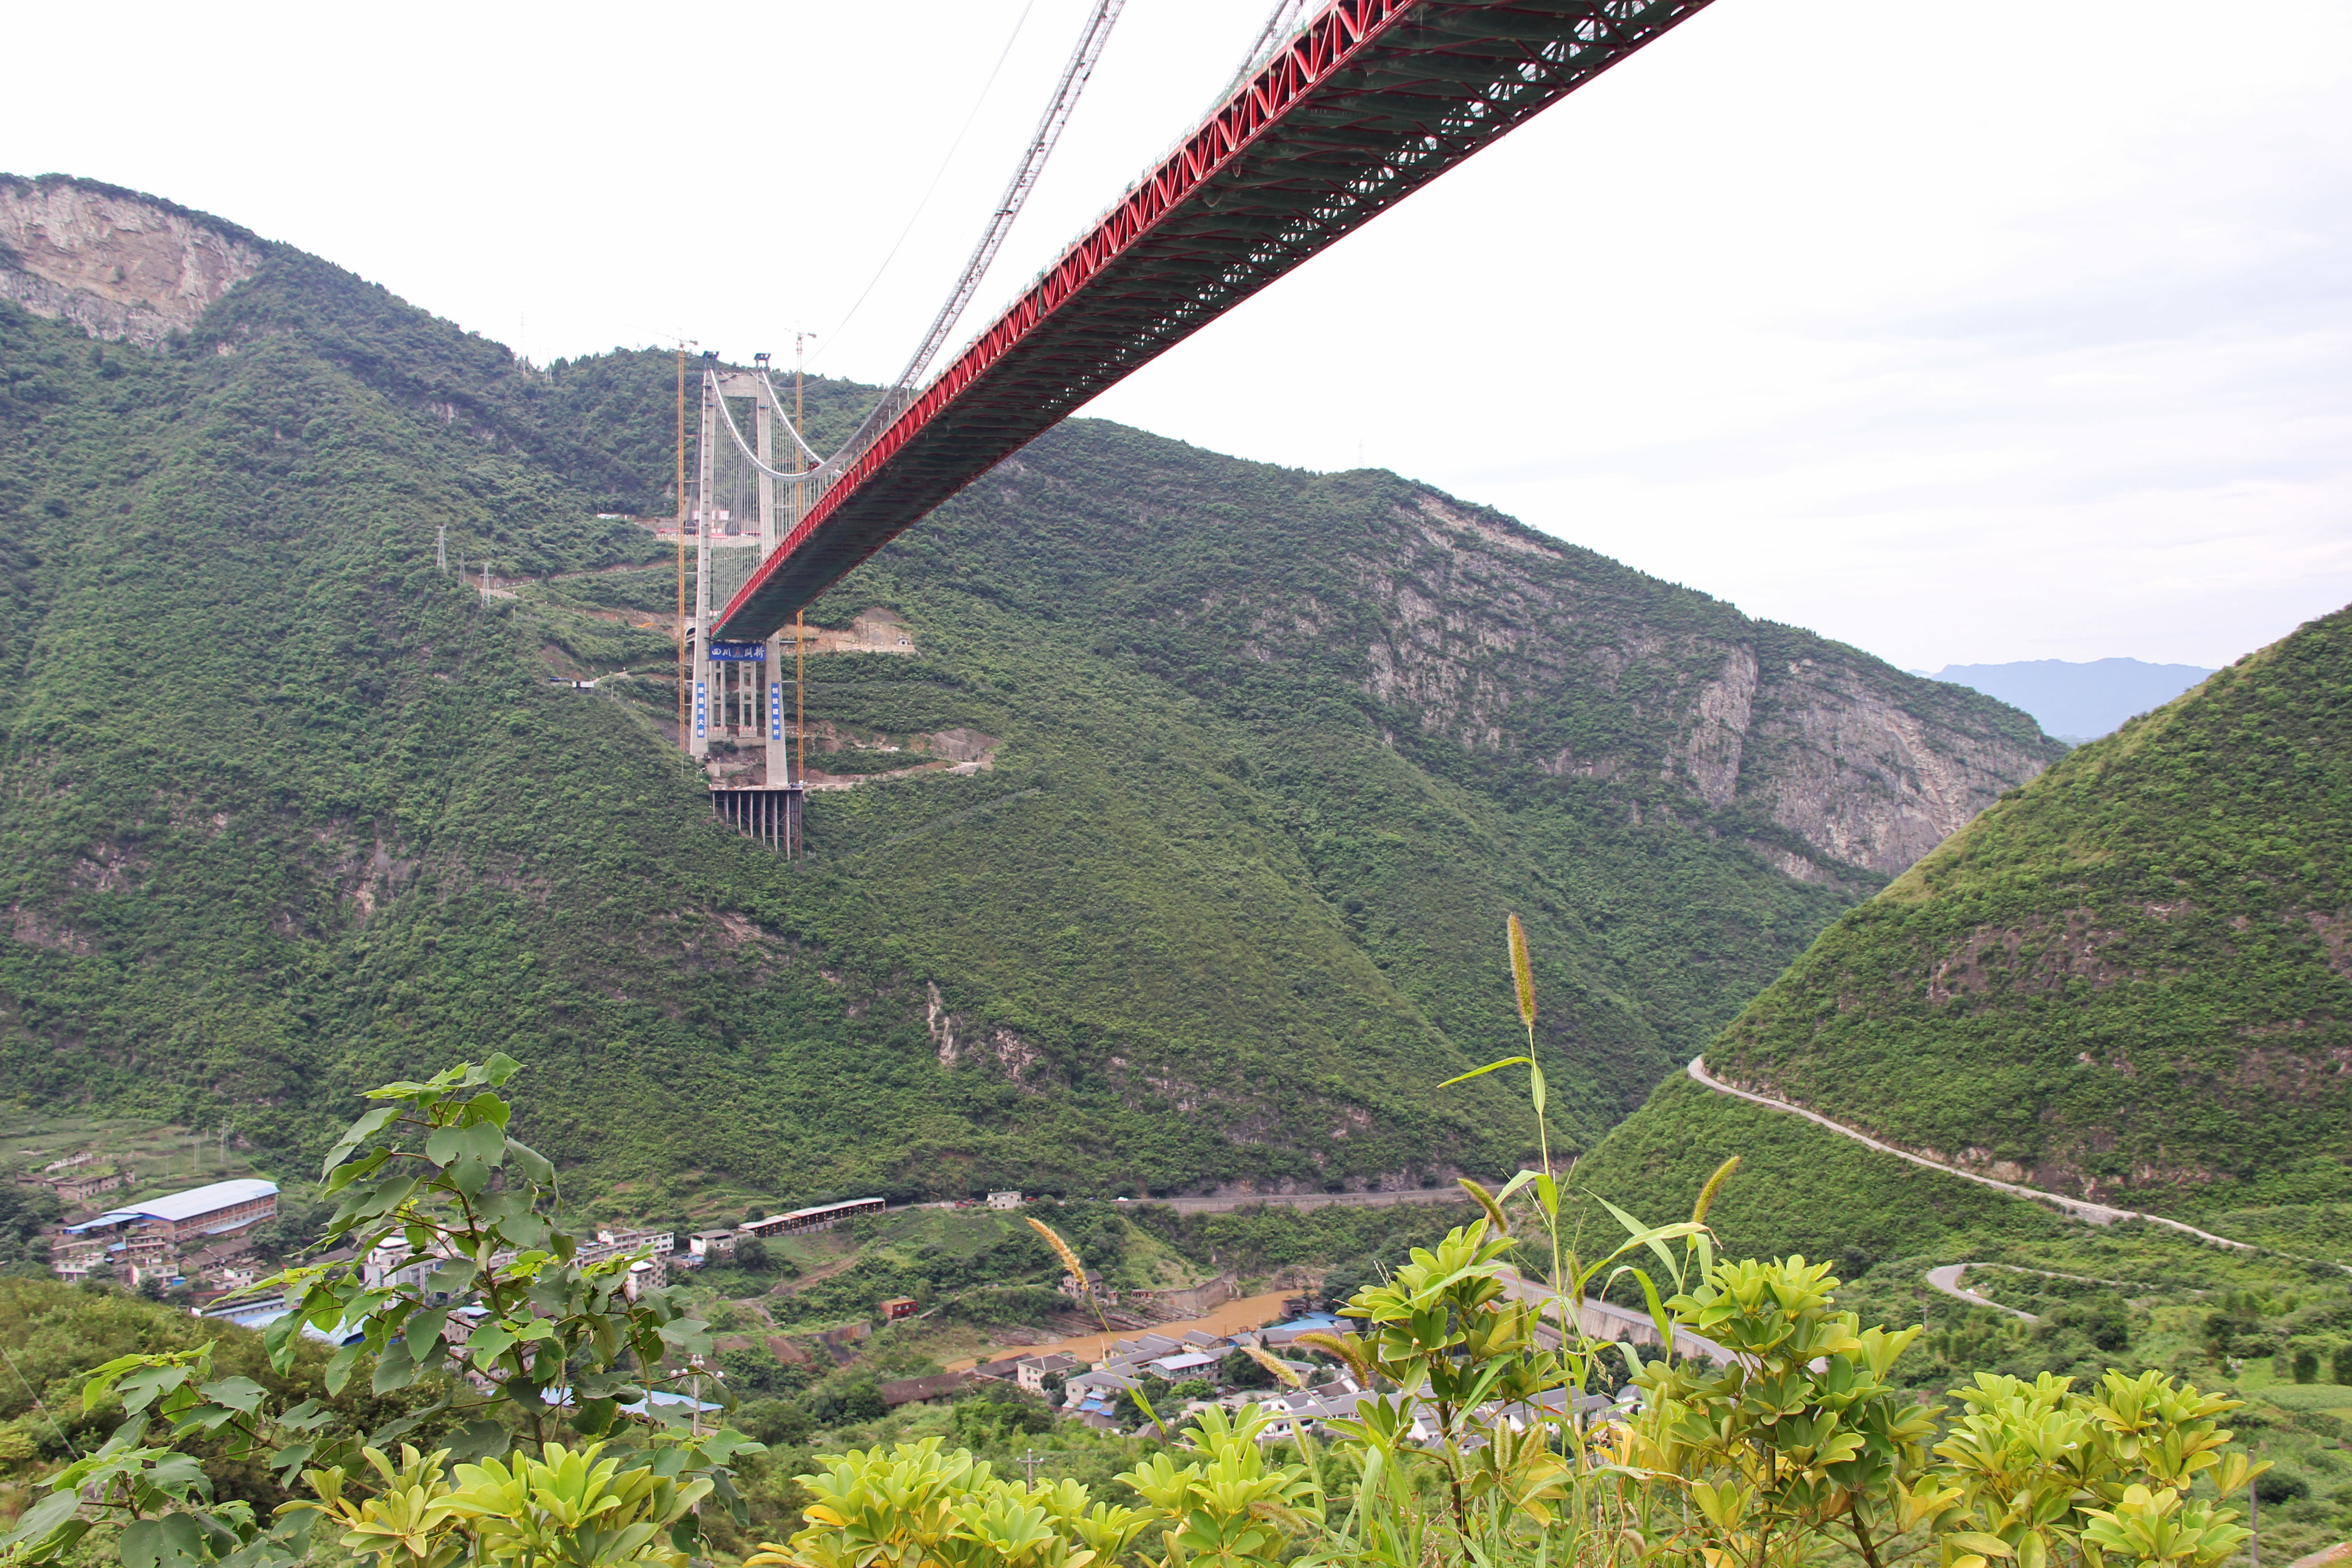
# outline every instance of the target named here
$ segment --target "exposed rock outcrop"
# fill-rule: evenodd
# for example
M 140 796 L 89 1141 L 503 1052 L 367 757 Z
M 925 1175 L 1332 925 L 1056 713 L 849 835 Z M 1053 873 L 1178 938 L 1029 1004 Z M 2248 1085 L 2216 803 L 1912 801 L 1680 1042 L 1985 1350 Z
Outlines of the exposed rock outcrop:
M 1623 569 L 1567 544 L 1425 493 L 1381 540 L 1349 563 L 1355 581 L 1382 614 L 1362 651 L 1361 685 L 1373 697 L 1416 717 L 1423 731 L 1473 751 L 1528 757 L 1546 774 L 1607 781 L 1633 796 L 1633 812 L 1657 795 L 1678 817 L 1734 813 L 1782 828 L 1793 841 L 1752 847 L 1784 873 L 1806 880 L 1836 879 L 1836 867 L 1899 873 L 2001 795 L 2034 777 L 2063 751 L 2022 716 L 1975 693 L 1908 676 L 1861 652 L 1791 628 L 1748 620 L 1727 607 L 1650 580 L 1641 595 L 1628 595 Z M 1250 650 L 1261 659 L 1300 657 L 1337 633 L 1335 617 L 1312 597 L 1252 602 Z
M 0 296 L 15 300 L 37 314 L 70 321 L 96 337 L 152 346 L 177 331 L 188 331 L 209 306 L 259 268 L 264 255 L 257 247 L 217 226 L 163 204 L 105 187 L 53 177 L 32 180 L 0 175 Z

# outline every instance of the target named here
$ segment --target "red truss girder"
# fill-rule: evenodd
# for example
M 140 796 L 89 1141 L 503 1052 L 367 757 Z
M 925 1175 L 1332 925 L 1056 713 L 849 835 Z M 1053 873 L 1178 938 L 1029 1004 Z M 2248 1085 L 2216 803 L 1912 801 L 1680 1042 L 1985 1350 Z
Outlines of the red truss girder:
M 789 533 L 721 612 L 715 637 L 761 638 L 918 519 L 1107 387 L 1701 8 L 1707 0 L 1336 0 L 1068 249 L 923 392 Z

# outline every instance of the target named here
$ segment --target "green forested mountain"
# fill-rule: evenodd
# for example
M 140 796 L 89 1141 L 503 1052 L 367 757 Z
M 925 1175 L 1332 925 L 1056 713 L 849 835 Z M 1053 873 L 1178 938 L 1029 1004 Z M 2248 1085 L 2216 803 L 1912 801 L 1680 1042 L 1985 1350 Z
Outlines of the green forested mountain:
M 2322 618 L 2213 676 L 2189 694 L 2066 757 L 1839 921 L 1707 1047 L 1709 1070 L 1946 1162 L 2042 1187 L 2186 1218 L 2226 1235 L 2326 1257 L 2352 1254 L 2352 610 Z M 1947 1206 L 1985 1210 L 2007 1201 L 1867 1152 L 1802 1123 L 1674 1080 L 1598 1150 L 1587 1173 L 1606 1191 L 1693 1174 L 1685 1167 L 1757 1139 L 1762 1161 L 1742 1182 L 1780 1194 L 1781 1207 L 1750 1246 L 1818 1245 L 1830 1195 L 1809 1179 L 1828 1161 L 1862 1166 Z M 1889 1225 L 1943 1223 L 1906 1199 L 1865 1205 Z
M 2016 710 L 1635 573 L 1388 473 L 1315 474 L 1239 462 L 1097 421 L 1073 421 L 1001 468 L 837 590 L 814 619 L 837 626 L 871 606 L 901 617 L 913 651 L 815 658 L 809 703 L 847 775 L 950 731 L 987 742 L 986 769 L 872 782 L 812 802 L 809 860 L 792 866 L 722 829 L 670 743 L 667 632 L 644 626 L 676 593 L 667 546 L 608 510 L 669 510 L 671 361 L 627 351 L 539 370 L 321 261 L 133 194 L 49 178 L 0 182 L 0 725 L 5 725 L 0 1070 L 19 1095 L 223 1121 L 268 1148 L 310 1143 L 358 1088 L 497 1045 L 523 1059 L 530 1136 L 592 1178 L 673 1200 L 716 1177 L 787 1196 L 955 1192 L 996 1183 L 1074 1191 L 1439 1177 L 1508 1168 L 1532 1142 L 1500 1088 L 1430 1086 L 1512 1045 L 1498 931 L 1507 909 L 1528 919 L 1548 1000 L 1540 1035 L 1568 1137 L 1593 1141 L 1851 903 L 2061 752 Z M 434 566 L 442 529 L 453 559 L 490 566 L 514 596 L 488 597 Z M 818 433 L 856 416 L 860 388 L 814 385 Z M 548 672 L 633 670 L 595 693 L 547 685 Z

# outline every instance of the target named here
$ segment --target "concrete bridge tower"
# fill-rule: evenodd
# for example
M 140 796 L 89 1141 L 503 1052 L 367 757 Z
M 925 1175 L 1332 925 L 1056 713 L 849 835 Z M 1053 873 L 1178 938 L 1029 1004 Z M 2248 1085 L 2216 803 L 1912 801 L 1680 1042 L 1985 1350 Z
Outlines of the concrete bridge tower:
M 759 372 L 722 370 L 714 353 L 705 353 L 703 365 L 698 500 L 689 519 L 697 530 L 697 584 L 694 602 L 689 751 L 705 767 L 716 811 L 738 828 L 797 859 L 802 852 L 803 782 L 793 776 L 782 663 L 790 635 L 782 629 L 757 642 L 715 641 L 714 552 L 720 549 L 718 498 L 723 398 L 748 398 L 753 405 L 753 447 L 761 464 L 773 468 L 776 415 L 765 374 L 768 354 L 757 355 Z M 774 478 L 758 474 L 758 551 L 762 561 L 777 549 L 788 526 Z M 758 752 L 757 777 L 741 762 L 747 750 Z M 713 758 L 714 743 L 724 755 Z

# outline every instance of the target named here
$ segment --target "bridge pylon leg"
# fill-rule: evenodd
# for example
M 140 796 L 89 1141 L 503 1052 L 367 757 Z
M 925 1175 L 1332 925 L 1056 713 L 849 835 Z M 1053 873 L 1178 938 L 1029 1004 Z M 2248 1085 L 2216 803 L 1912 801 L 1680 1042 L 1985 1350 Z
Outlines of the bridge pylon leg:
M 763 777 L 771 790 L 793 782 L 782 711 L 783 694 L 780 666 L 786 641 L 780 631 L 765 638 L 765 658 L 759 670 L 762 697 L 761 717 L 765 759 Z M 784 530 L 776 480 L 764 472 L 759 478 L 759 517 L 762 562 L 781 544 Z M 773 467 L 773 428 L 778 410 L 772 406 L 768 376 L 761 374 L 755 389 L 756 447 L 761 463 Z M 764 371 L 768 356 L 758 356 Z M 800 462 L 795 446 L 794 467 Z
M 712 532 L 716 522 L 717 464 L 717 384 L 712 368 L 716 354 L 707 354 L 702 390 L 697 498 L 691 514 L 697 525 L 697 574 L 691 669 L 690 752 L 699 762 L 709 757 L 710 732 L 717 720 L 709 647 L 712 615 Z

